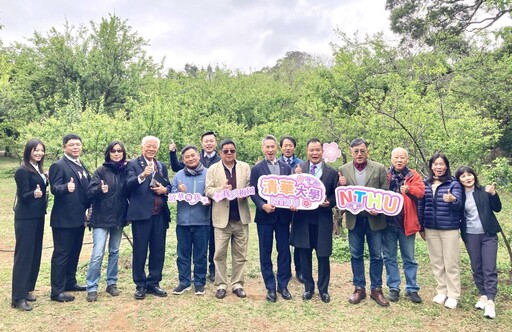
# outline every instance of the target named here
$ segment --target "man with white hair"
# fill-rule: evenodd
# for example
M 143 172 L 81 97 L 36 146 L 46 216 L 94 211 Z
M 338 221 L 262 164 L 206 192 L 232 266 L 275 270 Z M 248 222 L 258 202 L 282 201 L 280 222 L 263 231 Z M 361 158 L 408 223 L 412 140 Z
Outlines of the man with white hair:
M 132 223 L 133 249 L 132 275 L 136 288 L 134 295 L 135 299 L 144 299 L 147 293 L 162 297 L 167 296 L 167 292 L 158 286 L 162 276 L 165 254 L 166 231 L 169 226 L 170 218 L 170 213 L 167 203 L 167 195 L 170 190 L 167 170 L 164 164 L 155 159 L 160 145 L 160 140 L 153 136 L 147 136 L 142 139 L 141 147 L 142 151 L 141 156 L 129 161 L 127 167 L 127 188 L 129 192 L 129 206 L 126 219 Z M 145 266 L 149 251 L 149 257 L 148 276 L 145 272 Z

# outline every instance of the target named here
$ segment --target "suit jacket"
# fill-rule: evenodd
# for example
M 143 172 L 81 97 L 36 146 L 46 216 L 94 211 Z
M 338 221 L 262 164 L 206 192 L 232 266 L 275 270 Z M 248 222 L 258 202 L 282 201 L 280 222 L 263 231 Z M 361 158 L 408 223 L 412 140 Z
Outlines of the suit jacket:
M 49 179 L 51 186 L 51 191 L 54 196 L 54 203 L 51 213 L 50 226 L 58 228 L 76 228 L 84 225 L 86 209 L 90 207 L 90 201 L 87 196 L 87 188 L 83 186 L 80 180 L 80 175 L 75 170 L 72 165 L 73 162 L 64 156 L 51 165 L 49 171 Z M 74 178 L 75 188 L 74 192 L 69 192 L 68 188 L 68 184 L 71 178 Z M 90 181 L 90 175 L 85 166 L 82 164 L 87 176 L 87 180 Z
M 144 170 L 147 165 L 145 158 L 143 156 L 139 156 L 138 158 L 130 160 L 127 164 L 126 185 L 128 192 L 129 204 L 127 214 L 127 220 L 131 221 L 140 220 L 146 220 L 151 218 L 156 195 L 157 196 L 163 201 L 162 210 L 162 214 L 165 222 L 170 222 L 170 213 L 167 202 L 167 195 L 157 195 L 152 190 L 150 187 L 151 181 L 151 176 L 149 176 L 141 183 L 139 183 L 138 177 Z M 163 178 L 169 181 L 167 169 L 164 164 L 154 159 L 155 165 L 158 165 L 158 171 Z M 170 192 L 170 188 L 168 188 L 168 192 Z
M 185 164 L 179 160 L 178 160 L 176 151 L 170 151 L 169 153 L 171 168 L 174 172 L 178 172 L 179 171 L 185 167 Z M 221 159 L 219 155 L 216 150 L 214 157 L 210 159 L 206 159 L 204 155 L 204 150 L 201 150 L 200 155 L 200 161 L 203 166 L 207 168 L 208 168 L 213 164 L 219 162 Z
M 368 160 L 366 168 L 366 178 L 364 186 L 378 189 L 389 190 L 389 184 L 387 176 L 387 171 L 384 165 L 373 161 Z M 339 168 L 340 173 L 347 179 L 347 185 L 357 185 L 355 174 L 355 168 L 353 162 L 351 161 Z M 383 214 L 378 214 L 376 217 L 366 213 L 372 230 L 380 230 L 386 228 L 386 216 Z M 354 229 L 357 216 L 346 210 L 346 223 L 347 229 L 351 230 Z
M 318 233 L 316 253 L 318 257 L 329 257 L 332 253 L 332 234 L 333 230 L 332 209 L 336 204 L 335 191 L 338 184 L 338 172 L 334 169 L 324 163 L 320 179 L 326 188 L 326 195 L 329 202 L 329 207 L 319 207 L 313 210 L 300 210 L 294 213 L 291 230 L 290 239 L 291 244 L 297 248 L 310 248 L 309 225 L 310 221 L 318 224 Z M 310 162 L 306 161 L 300 165 L 303 173 L 309 173 L 310 167 Z
M 258 181 L 261 176 L 266 175 L 270 175 L 271 173 L 266 160 L 263 160 L 258 163 L 252 168 L 250 176 L 250 186 L 254 186 L 256 193 L 250 197 L 256 206 L 255 222 L 259 224 L 273 224 L 280 220 L 289 223 L 291 219 L 291 210 L 284 208 L 277 208 L 274 212 L 269 214 L 262 209 L 263 204 L 268 202 L 259 196 L 258 189 Z M 277 160 L 280 170 L 280 175 L 291 175 L 291 168 L 284 162 L 280 160 Z
M 17 187 L 16 200 L 16 204 L 14 208 L 15 215 L 15 219 L 28 219 L 42 217 L 46 214 L 47 200 L 46 189 L 47 185 L 39 173 L 30 171 L 23 164 L 15 171 L 15 179 Z M 34 198 L 34 192 L 37 185 L 39 185 L 43 195 L 39 198 Z
M 222 191 L 227 179 L 224 169 L 224 163 L 221 161 L 210 166 L 207 171 L 205 192 L 206 196 L 212 198 L 215 193 Z M 219 228 L 224 228 L 227 226 L 229 219 L 229 199 L 224 199 L 218 202 L 213 201 L 212 206 L 212 218 L 213 226 Z M 248 187 L 250 182 L 250 167 L 247 163 L 237 160 L 235 168 L 237 181 L 236 186 L 237 189 Z M 243 224 L 249 224 L 251 220 L 249 206 L 247 198 L 238 198 L 238 205 L 240 217 Z

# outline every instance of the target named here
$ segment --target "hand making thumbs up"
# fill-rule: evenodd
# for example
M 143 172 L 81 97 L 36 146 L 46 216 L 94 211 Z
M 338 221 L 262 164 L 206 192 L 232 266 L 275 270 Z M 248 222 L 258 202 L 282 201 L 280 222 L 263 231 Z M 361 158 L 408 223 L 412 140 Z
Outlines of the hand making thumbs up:
M 43 194 L 40 188 L 39 183 L 38 185 L 37 183 L 36 188 L 34 191 L 34 196 L 35 198 L 39 198 L 42 197 Z
M 105 183 L 102 179 L 101 182 L 101 189 L 103 193 L 107 193 L 109 189 L 107 184 L 105 184 Z
M 186 185 L 184 184 L 179 180 L 178 179 L 179 184 L 178 186 L 178 190 L 181 192 L 186 192 Z
M 343 175 L 341 171 L 338 172 L 339 178 L 338 184 L 341 186 L 345 186 L 347 184 L 347 180 L 346 179 Z
M 495 195 L 496 193 L 496 183 L 494 182 L 490 185 L 486 185 L 485 187 L 485 191 L 491 195 Z
M 443 201 L 449 203 L 456 201 L 456 197 L 452 194 L 451 193 L 450 189 L 448 189 L 447 193 L 443 195 Z
M 76 187 L 75 188 L 74 178 L 72 177 L 71 176 L 70 180 L 67 185 L 68 190 L 70 193 L 74 192 Z

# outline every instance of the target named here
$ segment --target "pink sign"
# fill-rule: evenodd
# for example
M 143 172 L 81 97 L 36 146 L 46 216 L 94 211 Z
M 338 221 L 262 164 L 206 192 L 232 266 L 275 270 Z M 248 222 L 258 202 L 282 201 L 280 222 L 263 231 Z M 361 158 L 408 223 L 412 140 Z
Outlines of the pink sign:
M 172 203 L 174 203 L 178 201 L 185 201 L 191 205 L 194 205 L 200 202 L 204 205 L 205 205 L 209 204 L 209 200 L 207 196 L 202 196 L 198 193 L 189 193 L 179 192 L 177 193 L 172 193 L 168 195 L 168 201 Z
M 324 184 L 318 178 L 309 174 L 304 173 L 300 174 L 295 174 L 287 176 L 275 175 L 269 175 L 261 176 L 258 181 L 258 194 L 264 199 L 266 199 L 268 203 L 277 207 L 288 208 L 294 207 L 301 210 L 309 210 L 316 209 L 325 199 L 326 190 Z
M 236 198 L 244 198 L 255 194 L 255 188 L 252 186 L 244 188 L 229 190 L 225 190 L 218 192 L 217 192 L 213 195 L 212 199 L 218 202 L 224 199 L 232 200 Z
M 339 148 L 337 143 L 333 142 L 329 143 L 324 143 L 323 146 L 323 159 L 327 162 L 333 162 L 340 157 L 341 157 L 341 151 Z
M 374 211 L 378 213 L 382 213 L 389 216 L 393 216 L 399 214 L 403 206 L 403 196 L 399 193 L 391 191 L 360 186 L 341 186 L 336 188 L 336 202 L 339 209 L 350 211 L 353 214 L 357 214 L 364 210 L 369 212 Z

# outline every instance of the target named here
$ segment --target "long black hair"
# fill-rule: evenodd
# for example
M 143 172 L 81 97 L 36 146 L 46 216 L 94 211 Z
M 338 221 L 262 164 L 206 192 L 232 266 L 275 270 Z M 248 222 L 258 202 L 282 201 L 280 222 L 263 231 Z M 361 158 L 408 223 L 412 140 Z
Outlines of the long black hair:
M 23 164 L 28 171 L 32 172 L 36 172 L 36 170 L 32 167 L 30 163 L 32 151 L 36 149 L 39 144 L 41 144 L 43 148 L 44 153 L 46 149 L 44 144 L 41 140 L 37 139 L 30 139 L 26 144 L 24 149 L 23 158 Z M 44 159 L 44 154 L 40 161 L 36 162 L 40 173 L 44 173 L 43 167 Z
M 442 153 L 436 153 L 429 159 L 428 168 L 429 174 L 427 178 L 427 181 L 431 183 L 434 181 L 434 174 L 432 168 L 433 163 L 439 158 L 443 159 L 444 162 L 447 168 L 445 173 L 439 180 L 443 182 L 451 181 L 452 177 L 450 169 L 450 165 L 448 160 L 446 156 Z
M 115 145 L 119 145 L 121 148 L 123 152 L 123 156 L 121 161 L 124 162 L 126 161 L 126 150 L 123 143 L 122 142 L 118 140 L 113 140 L 115 141 L 110 142 L 107 147 L 104 154 L 105 158 L 105 162 L 112 162 L 110 155 L 111 150 L 113 149 Z

